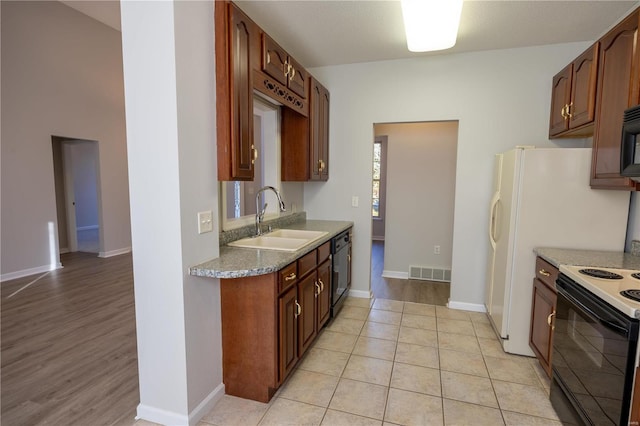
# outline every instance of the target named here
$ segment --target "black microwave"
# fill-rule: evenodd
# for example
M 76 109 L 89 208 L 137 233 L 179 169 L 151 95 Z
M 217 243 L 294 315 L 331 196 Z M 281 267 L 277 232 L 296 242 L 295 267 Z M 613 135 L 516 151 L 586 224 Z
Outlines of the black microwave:
M 621 152 L 621 176 L 628 177 L 635 181 L 640 182 L 640 104 L 624 111 L 622 131 Z

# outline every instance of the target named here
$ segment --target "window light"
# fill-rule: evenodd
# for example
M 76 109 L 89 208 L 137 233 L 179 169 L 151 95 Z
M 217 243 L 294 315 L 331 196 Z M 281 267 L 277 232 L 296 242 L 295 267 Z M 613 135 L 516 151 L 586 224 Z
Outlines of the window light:
M 460 19 L 463 0 L 401 0 L 402 10 L 407 40 L 408 50 L 414 52 L 421 52 L 447 49 L 455 46 Z

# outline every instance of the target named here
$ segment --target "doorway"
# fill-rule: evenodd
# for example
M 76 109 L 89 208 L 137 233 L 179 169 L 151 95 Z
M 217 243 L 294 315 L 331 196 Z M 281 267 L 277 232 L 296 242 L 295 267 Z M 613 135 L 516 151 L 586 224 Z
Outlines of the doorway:
M 52 136 L 52 149 L 53 155 L 59 253 L 65 253 L 78 251 L 99 254 L 101 246 L 101 229 L 99 185 L 99 153 L 97 141 L 85 140 L 56 136 Z
M 439 305 L 447 305 L 450 291 L 451 266 L 458 125 L 458 121 L 440 121 L 436 122 L 374 123 L 372 205 L 371 287 L 374 297 L 381 298 Z

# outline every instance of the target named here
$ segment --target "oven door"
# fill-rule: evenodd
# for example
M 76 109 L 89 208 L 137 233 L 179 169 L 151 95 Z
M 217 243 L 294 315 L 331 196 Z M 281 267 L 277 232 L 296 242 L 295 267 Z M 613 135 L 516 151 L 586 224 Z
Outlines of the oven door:
M 564 413 L 573 412 L 586 424 L 605 425 L 628 424 L 638 332 L 638 321 L 626 316 L 562 274 L 557 281 L 558 294 L 553 345 L 553 379 L 551 393 L 551 402 L 562 419 Z

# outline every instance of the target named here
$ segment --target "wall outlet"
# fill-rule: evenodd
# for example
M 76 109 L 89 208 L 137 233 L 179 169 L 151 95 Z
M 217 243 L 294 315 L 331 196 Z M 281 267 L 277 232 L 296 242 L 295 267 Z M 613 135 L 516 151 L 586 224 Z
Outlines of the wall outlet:
M 207 211 L 203 212 L 198 212 L 198 233 L 201 234 L 213 231 L 212 211 Z
M 359 197 L 357 196 L 352 196 L 352 200 L 351 203 L 352 207 L 358 207 L 359 203 Z
M 439 245 L 435 245 L 434 248 L 434 254 L 439 255 L 441 251 Z

